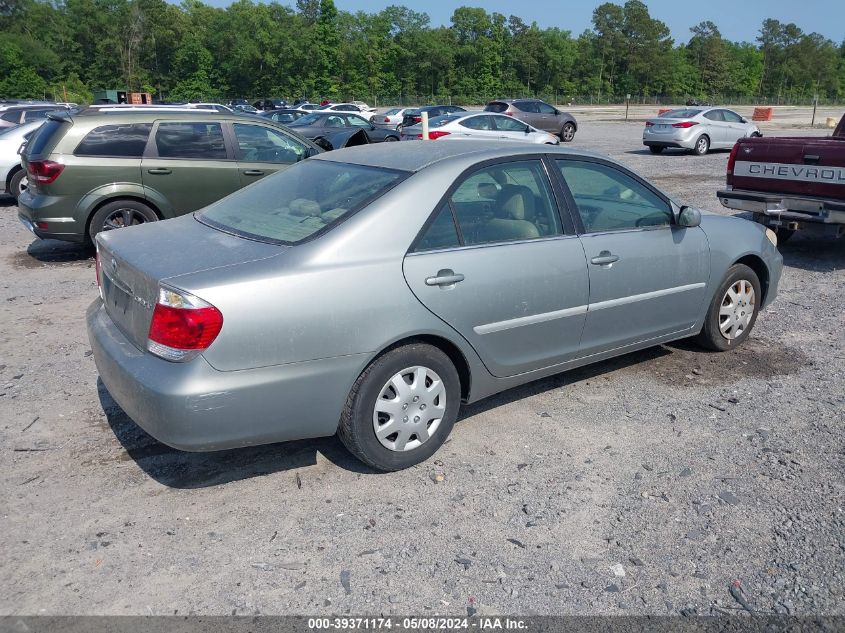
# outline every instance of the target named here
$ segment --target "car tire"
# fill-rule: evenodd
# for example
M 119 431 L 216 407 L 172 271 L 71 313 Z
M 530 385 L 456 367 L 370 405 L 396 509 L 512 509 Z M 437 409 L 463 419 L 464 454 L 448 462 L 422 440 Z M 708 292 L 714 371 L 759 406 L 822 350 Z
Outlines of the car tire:
M 575 125 L 570 122 L 566 122 L 563 126 L 560 132 L 559 136 L 562 142 L 570 142 L 574 139 L 575 133 Z
M 127 226 L 133 226 L 149 222 L 157 221 L 159 218 L 153 209 L 140 201 L 125 199 L 127 200 L 116 200 L 103 205 L 94 213 L 89 224 L 88 235 L 93 244 L 97 233 Z
M 661 146 L 649 146 L 649 149 L 652 154 L 661 154 L 664 150 L 665 148 Z
M 735 264 L 728 271 L 723 281 L 716 291 L 707 312 L 702 330 L 695 339 L 696 343 L 705 348 L 716 351 L 725 351 L 738 347 L 749 335 L 756 321 L 762 296 L 759 278 L 751 268 L 743 264 Z
M 710 140 L 707 135 L 703 134 L 696 141 L 693 149 L 692 150 L 693 154 L 700 156 L 706 155 L 709 151 L 710 147 Z
M 457 371 L 448 356 L 438 348 L 422 343 L 415 343 L 390 350 L 373 361 L 362 373 L 351 388 L 339 422 L 338 435 L 341 441 L 353 455 L 372 468 L 382 471 L 395 471 L 405 469 L 427 460 L 446 440 L 457 418 L 461 395 L 460 381 Z M 423 439 L 416 431 L 425 431 L 427 438 Z M 381 438 L 376 434 L 379 426 L 383 429 Z
M 384 140 L 384 142 L 395 142 L 400 141 L 398 140 L 400 139 L 395 136 L 386 136 Z
M 22 169 L 18 169 L 11 177 L 9 180 L 8 190 L 10 195 L 17 201 L 21 193 L 26 190 L 28 181 L 26 171 Z

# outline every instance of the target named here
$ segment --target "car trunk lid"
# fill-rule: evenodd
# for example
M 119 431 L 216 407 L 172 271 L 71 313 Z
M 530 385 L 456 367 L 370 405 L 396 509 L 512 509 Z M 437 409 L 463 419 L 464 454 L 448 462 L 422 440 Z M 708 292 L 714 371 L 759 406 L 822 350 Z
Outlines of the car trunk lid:
M 225 233 L 198 222 L 191 214 L 175 219 L 100 233 L 97 238 L 99 275 L 102 296 L 106 311 L 119 329 L 140 349 L 146 349 L 149 327 L 161 285 L 176 277 L 214 268 L 219 268 L 273 257 L 285 251 L 287 247 L 253 241 Z M 165 257 L 150 257 L 150 244 L 159 253 L 166 253 Z

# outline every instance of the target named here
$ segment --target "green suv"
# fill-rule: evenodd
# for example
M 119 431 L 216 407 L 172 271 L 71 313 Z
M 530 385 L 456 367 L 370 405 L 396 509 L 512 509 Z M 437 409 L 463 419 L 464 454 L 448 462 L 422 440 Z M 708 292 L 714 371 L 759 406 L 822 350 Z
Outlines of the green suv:
M 88 243 L 101 231 L 169 218 L 195 211 L 253 182 L 321 151 L 317 146 L 284 127 L 269 120 L 197 110 L 130 110 L 100 111 L 93 109 L 74 115 L 53 113 L 27 144 L 21 158 L 28 177 L 28 187 L 18 200 L 20 220 L 38 237 Z

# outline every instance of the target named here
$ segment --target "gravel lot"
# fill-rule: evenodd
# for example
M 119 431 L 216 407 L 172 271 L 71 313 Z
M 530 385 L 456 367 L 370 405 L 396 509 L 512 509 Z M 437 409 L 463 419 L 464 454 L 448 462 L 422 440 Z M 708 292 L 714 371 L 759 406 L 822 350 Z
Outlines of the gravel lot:
M 727 588 L 739 579 L 750 607 L 763 612 L 845 615 L 845 434 L 842 429 L 845 406 L 845 241 L 795 239 L 782 248 L 786 263 L 778 301 L 760 317 L 749 343 L 733 353 L 708 354 L 684 344 L 656 348 L 541 381 L 466 408 L 450 439 L 430 463 L 388 476 L 367 471 L 333 438 L 211 454 L 184 454 L 157 443 L 126 418 L 99 383 L 84 329 L 84 311 L 96 294 L 92 257 L 76 246 L 34 240 L 18 223 L 12 202 L 0 200 L 0 492 L 4 500 L 0 533 L 0 614 L 436 614 L 658 614 L 735 612 L 740 607 Z M 672 153 L 652 157 L 640 144 L 641 123 L 584 121 L 573 145 L 610 154 L 690 204 L 724 213 L 713 194 L 723 184 L 727 151 L 700 158 Z

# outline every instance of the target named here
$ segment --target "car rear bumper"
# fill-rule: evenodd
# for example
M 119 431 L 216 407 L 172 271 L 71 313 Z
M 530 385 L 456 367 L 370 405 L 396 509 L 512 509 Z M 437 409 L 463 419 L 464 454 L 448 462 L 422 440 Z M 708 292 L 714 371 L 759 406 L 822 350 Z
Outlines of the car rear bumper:
M 89 338 L 99 375 L 110 395 L 129 417 L 154 438 L 177 449 L 189 451 L 209 451 L 299 439 L 329 436 L 335 433 L 341 412 L 352 384 L 368 360 L 367 355 L 354 355 L 239 371 L 217 371 L 201 356 L 187 363 L 171 363 L 138 349 L 122 333 L 107 314 L 99 298 L 88 309 L 86 317 Z
M 23 225 L 39 238 L 46 239 L 55 239 L 80 243 L 86 241 L 86 227 L 74 217 L 64 215 L 62 208 L 66 202 L 65 198 L 50 196 L 36 195 L 27 190 L 22 193 L 18 200 L 18 216 Z
M 768 193 L 746 190 L 727 189 L 716 192 L 720 202 L 724 207 L 763 215 L 775 222 L 787 221 L 826 224 L 845 224 L 845 201 L 839 201 L 810 197 L 786 194 Z
M 655 133 L 650 131 L 649 127 L 643 133 L 643 145 L 648 146 L 674 148 L 693 149 L 696 141 L 701 131 L 694 128 L 680 128 L 671 132 L 663 133 Z

